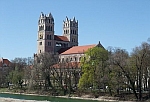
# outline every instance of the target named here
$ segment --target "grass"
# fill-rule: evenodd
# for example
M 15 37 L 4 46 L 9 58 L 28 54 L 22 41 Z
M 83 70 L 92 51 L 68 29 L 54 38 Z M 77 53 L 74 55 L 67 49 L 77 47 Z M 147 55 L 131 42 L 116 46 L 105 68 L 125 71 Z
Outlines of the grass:
M 7 88 L 0 88 L 0 92 L 8 92 L 10 90 Z

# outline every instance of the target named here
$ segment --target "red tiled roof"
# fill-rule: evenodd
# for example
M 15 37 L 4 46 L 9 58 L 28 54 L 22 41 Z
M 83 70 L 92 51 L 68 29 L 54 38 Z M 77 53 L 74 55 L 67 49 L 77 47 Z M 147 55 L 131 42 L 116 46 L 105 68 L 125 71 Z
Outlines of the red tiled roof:
M 60 50 L 56 51 L 60 54 L 71 48 L 72 47 L 65 47 L 67 48 L 61 48 Z
M 80 68 L 80 62 L 70 62 L 66 63 L 59 63 L 52 66 L 52 68 Z
M 74 46 L 71 48 L 60 54 L 63 54 L 61 55 L 68 54 L 76 54 L 80 53 L 78 54 L 83 53 L 89 49 L 95 47 L 97 45 L 95 44 L 91 45 L 87 45 L 83 46 Z
M 64 41 L 68 42 L 69 41 L 67 37 L 64 36 L 54 35 L 54 40 L 60 41 Z
M 8 66 L 10 66 L 11 62 L 7 59 L 3 59 L 3 57 L 0 61 L 0 67 L 1 67 L 5 64 Z

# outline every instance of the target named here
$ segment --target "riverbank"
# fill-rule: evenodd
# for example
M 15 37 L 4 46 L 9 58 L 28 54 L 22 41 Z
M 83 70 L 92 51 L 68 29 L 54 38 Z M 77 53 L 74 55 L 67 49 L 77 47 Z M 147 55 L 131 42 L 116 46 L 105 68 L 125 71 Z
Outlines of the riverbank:
M 30 100 L 24 100 L 20 99 L 6 98 L 0 97 L 0 102 L 50 102 L 48 101 L 44 101 Z M 109 102 L 107 101 L 112 102 L 135 102 L 133 101 L 119 101 L 109 100 L 105 100 L 100 98 L 94 99 L 85 98 L 77 97 L 70 97 L 68 98 L 77 99 L 91 100 L 103 101 L 105 101 Z M 67 98 L 67 97 L 63 96 L 58 96 L 62 98 Z
M 57 98 L 57 97 L 60 98 L 73 99 L 77 99 L 88 100 L 99 101 L 104 102 L 102 101 L 111 102 L 136 102 L 134 101 L 120 101 L 115 97 L 101 96 L 97 98 L 94 98 L 89 95 L 84 95 L 80 97 L 70 96 L 66 96 L 68 95 L 64 96 L 51 96 Z M 20 99 L 6 98 L 1 97 L 0 100 L 3 100 L 1 101 L 0 102 L 38 102 L 40 101 L 32 100 L 24 100 Z M 47 95 L 42 95 L 34 94 L 20 93 L 5 92 L 0 92 L 2 93 L 13 94 L 24 95 L 28 95 L 33 96 L 31 95 L 36 96 L 49 96 Z M 43 102 L 42 100 L 41 102 Z
M 121 101 L 113 97 L 99 96 L 101 97 L 95 98 L 86 98 L 89 96 L 87 95 L 80 97 L 75 97 L 61 96 L 55 96 L 57 97 L 68 98 L 77 99 L 90 100 L 104 101 L 109 102 L 137 102 L 135 101 Z
M 0 102 L 49 102 L 47 101 L 42 101 L 30 100 L 24 100 L 18 99 L 8 98 L 0 97 Z
M 78 97 L 72 94 L 73 95 L 59 96 L 52 96 L 50 97 L 54 97 L 58 98 L 56 97 L 60 98 L 73 99 L 91 100 L 96 101 L 94 100 L 98 101 L 102 101 L 103 102 L 103 101 L 110 102 L 135 102 L 137 101 L 129 100 L 123 101 L 119 100 L 119 97 L 115 97 L 105 96 L 100 96 L 97 98 L 92 97 L 94 96 L 88 95 L 83 95 L 80 97 Z M 40 101 L 33 100 L 29 100 L 15 99 L 11 98 L 13 97 L 9 98 L 2 98 L 3 96 L 0 98 L 0 100 L 4 100 L 2 101 L 0 101 L 1 102 L 38 102 Z M 0 92 L 1 93 L 14 94 L 21 95 L 25 95 L 34 96 L 32 97 L 37 96 L 48 96 L 49 98 L 49 95 L 44 95 L 33 93 L 26 93 L 28 92 L 25 93 L 21 92 L 23 93 L 9 92 Z M 144 101 L 146 102 L 150 102 L 150 100 L 146 100 L 148 101 Z

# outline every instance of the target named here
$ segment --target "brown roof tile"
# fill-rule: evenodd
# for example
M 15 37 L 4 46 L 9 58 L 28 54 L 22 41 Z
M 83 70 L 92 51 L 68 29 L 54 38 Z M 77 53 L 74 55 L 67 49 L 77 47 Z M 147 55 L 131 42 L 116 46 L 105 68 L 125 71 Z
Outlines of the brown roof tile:
M 89 49 L 92 48 L 96 46 L 96 44 L 94 44 L 92 45 L 79 46 L 73 46 L 73 47 L 69 49 L 64 52 L 61 53 L 62 55 L 67 54 L 74 54 L 83 53 Z
M 65 47 L 67 48 L 62 48 L 56 52 L 58 52 L 58 54 L 60 54 L 71 48 L 72 47 Z
M 64 36 L 54 35 L 54 39 L 58 41 L 64 41 L 68 42 L 69 41 L 67 37 Z
M 10 66 L 11 62 L 7 59 L 3 59 L 3 57 L 0 61 L 0 67 L 1 67 L 5 64 L 8 66 Z

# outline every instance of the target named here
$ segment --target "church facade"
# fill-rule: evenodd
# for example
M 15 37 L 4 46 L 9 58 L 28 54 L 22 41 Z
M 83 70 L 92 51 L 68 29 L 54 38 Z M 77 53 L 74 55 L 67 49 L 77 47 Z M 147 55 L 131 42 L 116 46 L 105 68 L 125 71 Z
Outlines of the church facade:
M 59 62 L 80 62 L 81 57 L 85 55 L 83 54 L 89 49 L 97 46 L 102 47 L 103 47 L 100 43 L 100 41 L 98 44 L 86 45 L 82 46 L 78 46 L 78 22 L 75 18 L 75 17 L 72 19 L 68 19 L 68 16 L 63 22 L 63 33 L 60 37 L 60 35 L 55 35 L 54 28 L 54 19 L 51 13 L 48 14 L 48 15 L 41 13 L 38 22 L 38 31 L 37 48 L 37 55 L 41 53 L 45 53 L 46 52 L 54 54 L 59 55 Z
M 62 36 L 58 35 L 55 35 L 54 26 L 55 22 L 54 24 L 54 19 L 51 13 L 48 14 L 48 15 L 41 13 L 41 14 L 38 21 L 38 31 L 37 48 L 37 54 L 43 53 L 45 52 L 49 52 L 55 54 L 58 52 L 59 52 L 60 49 L 65 48 L 69 48 L 74 46 L 78 46 L 78 22 L 75 18 L 75 17 L 72 19 L 68 19 L 66 16 L 66 18 L 63 22 L 63 32 Z

